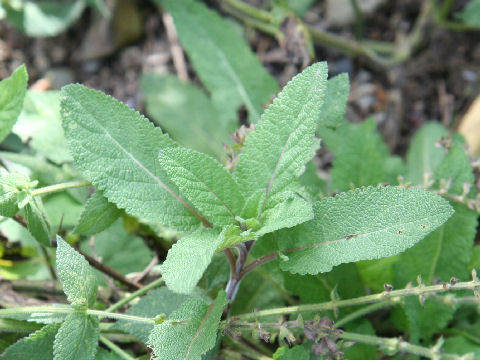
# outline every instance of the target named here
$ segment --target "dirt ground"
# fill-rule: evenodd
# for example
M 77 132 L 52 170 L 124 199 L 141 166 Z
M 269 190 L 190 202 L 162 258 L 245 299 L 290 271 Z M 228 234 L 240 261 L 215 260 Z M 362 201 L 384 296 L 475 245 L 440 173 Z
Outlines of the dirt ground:
M 373 66 L 362 57 L 352 58 L 339 51 L 319 45 L 316 46 L 316 60 L 327 60 L 332 74 L 348 71 L 351 81 L 351 92 L 347 117 L 352 121 L 361 121 L 370 115 L 374 118 L 392 152 L 403 155 L 413 133 L 426 121 L 439 121 L 452 128 L 480 91 L 480 49 L 479 32 L 457 32 L 429 25 L 423 32 L 418 49 L 403 63 L 388 69 Z M 115 39 L 115 26 L 97 26 L 103 22 L 95 12 L 88 9 L 69 31 L 53 38 L 29 38 L 14 28 L 4 20 L 0 22 L 0 78 L 7 77 L 19 64 L 26 63 L 30 78 L 30 85 L 39 88 L 47 87 L 58 88 L 70 82 L 79 82 L 107 93 L 142 112 L 144 108 L 138 85 L 138 80 L 143 71 L 153 71 L 161 73 L 175 72 L 172 62 L 171 49 L 160 14 L 157 9 L 145 2 L 138 2 L 136 14 L 141 24 L 126 41 Z M 379 41 L 394 41 L 412 28 L 419 12 L 421 1 L 388 1 L 369 14 L 364 14 L 364 38 Z M 281 85 L 302 68 L 297 59 L 285 55 L 285 51 L 274 38 L 247 29 L 247 38 L 268 70 L 276 77 Z M 325 13 L 326 5 L 324 1 L 318 1 L 305 16 L 305 22 L 348 38 L 354 38 L 355 26 L 352 22 L 340 25 L 329 25 Z M 191 67 L 188 72 L 194 77 Z M 122 41 L 130 43 L 123 46 Z

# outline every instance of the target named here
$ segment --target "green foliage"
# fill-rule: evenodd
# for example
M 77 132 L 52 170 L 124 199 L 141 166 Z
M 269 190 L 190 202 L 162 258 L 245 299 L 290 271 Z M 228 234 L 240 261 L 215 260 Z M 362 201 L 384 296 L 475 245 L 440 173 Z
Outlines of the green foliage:
M 74 230 L 75 233 L 83 235 L 94 235 L 106 229 L 115 222 L 121 214 L 121 211 L 113 204 L 109 202 L 103 195 L 101 191 L 96 191 L 88 200 L 86 203 L 83 211 Z
M 447 201 L 433 194 L 417 189 L 404 189 L 396 187 L 370 187 L 347 192 L 332 198 L 327 198 L 315 204 L 314 209 L 315 216 L 313 220 L 303 224 L 290 231 L 284 231 L 280 241 L 281 250 L 287 255 L 279 265 L 283 270 L 303 274 L 313 274 L 330 271 L 332 267 L 343 263 L 392 256 L 411 247 L 429 233 L 441 225 L 452 215 L 453 211 Z
M 245 105 L 249 115 L 249 121 L 253 123 L 257 122 L 260 116 L 263 104 L 268 103 L 271 95 L 277 90 L 277 85 L 274 79 L 267 73 L 258 60 L 245 43 L 244 39 L 224 20 L 215 12 L 210 10 L 203 4 L 194 0 L 184 0 L 180 2 L 176 0 L 154 0 L 165 8 L 172 15 L 179 38 L 189 57 L 196 72 L 211 95 L 212 101 L 217 110 L 224 128 L 231 132 L 235 127 L 236 112 L 241 105 Z
M 325 95 L 324 104 L 320 112 L 319 125 L 329 128 L 336 128 L 343 123 L 346 110 L 346 105 L 348 98 L 350 87 L 348 74 L 340 74 L 328 80 Z
M 39 198 L 34 198 L 27 203 L 24 209 L 24 213 L 26 222 L 29 230 L 33 237 L 40 243 L 46 246 L 50 246 L 51 241 L 50 240 L 51 233 L 50 224 L 42 202 Z
M 203 355 L 215 345 L 219 321 L 227 301 L 224 292 L 220 292 L 216 299 L 210 304 L 200 299 L 190 299 L 183 303 L 178 310 L 174 311 L 168 318 L 169 322 L 165 322 L 155 326 L 150 335 L 148 343 L 152 348 L 156 357 L 168 360 L 174 360 L 178 359 L 191 360 L 201 359 Z M 181 323 L 188 320 L 187 324 Z
M 70 303 L 75 306 L 83 306 L 92 307 L 96 299 L 97 291 L 97 281 L 92 269 L 82 255 L 79 254 L 68 245 L 61 237 L 57 236 L 57 272 L 65 293 Z
M 11 76 L 11 77 L 5 79 L 0 82 L 0 143 L 4 140 L 11 130 L 17 119 L 21 111 L 24 98 L 26 93 L 28 76 L 25 66 L 23 64 L 21 67 L 17 68 Z
M 470 0 L 463 10 L 455 14 L 457 18 L 458 18 L 466 24 L 473 27 L 479 28 L 480 26 L 480 1 L 478 0 Z

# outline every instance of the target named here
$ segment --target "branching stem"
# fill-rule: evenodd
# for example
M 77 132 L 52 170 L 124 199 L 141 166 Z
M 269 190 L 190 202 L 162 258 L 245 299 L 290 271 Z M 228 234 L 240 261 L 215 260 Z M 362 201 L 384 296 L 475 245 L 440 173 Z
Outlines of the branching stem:
M 74 188 L 90 186 L 92 185 L 89 181 L 83 180 L 76 180 L 78 181 L 74 181 L 57 184 L 52 185 L 33 190 L 31 193 L 32 196 L 39 196 L 49 194 Z

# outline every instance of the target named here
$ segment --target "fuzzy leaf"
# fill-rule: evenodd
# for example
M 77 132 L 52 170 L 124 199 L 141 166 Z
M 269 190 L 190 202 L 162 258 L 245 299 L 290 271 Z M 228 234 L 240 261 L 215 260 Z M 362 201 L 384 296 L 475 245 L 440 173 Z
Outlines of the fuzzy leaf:
M 236 167 L 236 175 L 242 191 L 247 198 L 260 188 L 269 197 L 284 190 L 297 177 L 304 171 L 305 165 L 314 155 L 319 143 L 315 136 L 315 129 L 320 113 L 327 80 L 327 68 L 326 63 L 316 63 L 303 71 L 289 82 L 270 106 L 264 113 L 260 122 L 252 133 L 248 136 Z
M 73 160 L 67 149 L 67 144 L 61 124 L 60 113 L 60 91 L 33 91 L 29 90 L 26 94 L 22 110 L 12 131 L 17 135 L 31 148 L 48 159 L 58 164 L 69 162 Z
M 223 155 L 222 141 L 227 142 L 231 138 L 227 135 L 234 131 L 234 126 L 228 126 L 220 121 L 217 111 L 208 97 L 199 87 L 182 81 L 175 76 L 162 76 L 152 73 L 142 74 L 141 83 L 141 89 L 145 99 L 145 105 L 148 113 L 154 122 L 159 125 L 177 141 L 183 145 L 219 158 Z
M 28 76 L 24 64 L 14 71 L 10 77 L 0 81 L 0 143 L 4 140 L 10 132 L 18 117 L 21 111 L 27 87 Z
M 274 360 L 310 360 L 310 350 L 307 346 L 303 345 L 298 345 L 291 348 L 283 347 L 278 348 L 274 354 L 273 357 Z
M 180 190 L 182 195 L 194 206 L 213 224 L 219 226 L 231 224 L 235 222 L 235 217 L 240 214 L 245 201 L 236 182 L 230 173 L 216 160 L 206 155 L 193 150 L 179 148 L 169 148 L 161 151 L 159 155 L 159 160 L 161 165 Z
M 71 313 L 62 324 L 55 337 L 54 346 L 54 360 L 93 360 L 97 351 L 99 335 L 99 323 L 98 318 L 82 313 Z
M 103 195 L 101 191 L 96 191 L 87 201 L 76 226 L 74 230 L 74 233 L 88 236 L 96 234 L 108 228 L 121 215 L 121 211 L 113 204 L 108 201 Z
M 85 305 L 89 307 L 93 306 L 96 298 L 97 290 L 97 282 L 93 270 L 83 256 L 78 253 L 59 236 L 57 236 L 57 249 L 56 260 L 58 278 L 62 284 L 63 288 L 68 300 L 73 305 Z
M 406 180 L 411 182 L 416 185 L 424 185 L 424 174 L 428 174 L 432 175 L 438 165 L 442 160 L 444 156 L 444 150 L 435 144 L 443 137 L 448 135 L 448 131 L 440 123 L 432 122 L 424 125 L 414 136 L 407 153 L 407 171 Z
M 187 294 L 191 293 L 207 268 L 218 246 L 223 242 L 224 238 L 217 229 L 200 229 L 193 233 L 185 236 L 172 246 L 168 253 L 167 258 L 161 267 L 162 275 L 169 289 L 177 293 Z
M 311 204 L 299 197 L 293 197 L 281 202 L 272 208 L 263 212 L 260 219 L 261 228 L 254 234 L 259 237 L 265 234 L 276 231 L 283 228 L 289 228 L 313 219 L 314 216 Z
M 221 291 L 215 300 L 209 305 L 204 300 L 195 298 L 185 301 L 182 305 L 179 310 L 173 312 L 169 317 L 170 321 L 183 322 L 179 324 L 174 324 L 167 322 L 155 326 L 149 337 L 148 345 L 153 349 L 156 357 L 165 360 L 200 360 L 207 351 L 214 347 L 220 319 L 227 302 L 225 292 Z
M 336 128 L 344 122 L 344 119 L 348 97 L 350 92 L 350 87 L 348 74 L 344 73 L 336 76 L 328 80 L 326 88 L 324 103 L 321 110 L 318 124 L 330 128 Z
M 182 303 L 188 299 L 188 296 L 174 293 L 165 287 L 163 287 L 153 291 L 140 299 L 140 301 L 127 310 L 126 314 L 136 316 L 148 318 L 153 318 L 160 314 L 170 315 L 175 310 L 179 308 Z M 121 320 L 116 322 L 113 328 L 126 332 L 136 337 L 143 342 L 147 342 L 150 333 L 155 325 Z
M 211 94 L 212 100 L 225 125 L 230 126 L 237 117 L 236 112 L 241 105 L 245 105 L 249 114 L 249 122 L 254 123 L 258 121 L 262 110 L 262 105 L 268 103 L 270 97 L 277 89 L 276 81 L 265 70 L 255 55 L 249 48 L 245 41 L 232 26 L 215 12 L 209 9 L 202 3 L 191 0 L 156 0 L 156 2 L 162 4 L 172 16 L 180 40 L 189 57 L 195 70 L 205 86 Z
M 31 200 L 31 196 L 28 196 L 28 190 L 36 185 L 36 182 L 32 182 L 27 175 L 13 173 L 9 173 L 1 169 L 0 172 L 0 216 L 11 217 L 15 215 L 18 212 L 19 208 L 18 204 L 23 197 L 25 202 L 20 205 L 23 207 Z
M 53 360 L 53 344 L 59 325 L 57 324 L 51 324 L 44 327 L 19 340 L 14 344 L 7 348 L 5 352 L 1 358 L 5 360 L 29 360 L 33 359 L 32 354 L 35 354 L 35 360 Z
M 180 229 L 190 229 L 198 224 L 199 220 L 193 214 L 194 210 L 178 195 L 178 190 L 158 163 L 157 154 L 163 149 L 176 146 L 174 142 L 145 118 L 125 105 L 102 93 L 79 85 L 75 84 L 62 88 L 61 114 L 69 148 L 77 165 L 108 200 L 125 209 L 129 214 L 144 218 L 149 221 L 157 222 Z
M 334 266 L 344 263 L 391 256 L 401 252 L 412 246 L 443 223 L 452 215 L 453 211 L 448 202 L 435 194 L 418 189 L 404 189 L 396 187 L 369 187 L 351 191 L 317 202 L 314 206 L 315 219 L 284 232 L 280 244 L 288 259 L 280 262 L 280 267 L 293 273 L 312 274 L 330 271 Z
M 47 215 L 41 199 L 37 197 L 35 197 L 25 206 L 24 210 L 26 223 L 27 223 L 28 229 L 32 235 L 37 241 L 45 246 L 51 246 L 51 242 L 50 235 L 51 235 L 50 222 Z

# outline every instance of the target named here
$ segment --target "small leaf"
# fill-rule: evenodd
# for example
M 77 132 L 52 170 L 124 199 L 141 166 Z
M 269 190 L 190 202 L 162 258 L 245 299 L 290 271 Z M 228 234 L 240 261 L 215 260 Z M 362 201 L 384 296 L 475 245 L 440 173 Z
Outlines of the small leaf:
M 186 199 L 196 207 L 212 224 L 220 226 L 231 224 L 235 222 L 235 217 L 240 214 L 244 204 L 244 200 L 237 184 L 231 174 L 216 160 L 202 153 L 184 148 L 169 148 L 160 152 L 159 157 L 160 163 Z
M 480 28 L 480 20 L 479 22 L 480 14 L 480 0 L 470 0 L 463 10 L 459 12 L 455 13 L 455 16 L 466 24 L 473 27 Z
M 310 360 L 310 349 L 305 345 L 298 345 L 291 348 L 281 347 L 277 349 L 273 356 L 274 360 Z
M 161 267 L 162 275 L 169 289 L 177 293 L 187 294 L 191 293 L 207 268 L 218 246 L 223 242 L 224 238 L 217 229 L 200 229 L 193 233 L 185 236 L 172 246 L 168 253 L 167 258 Z
M 174 293 L 165 287 L 163 287 L 153 291 L 147 295 L 141 298 L 139 302 L 134 305 L 127 310 L 126 314 L 136 316 L 147 318 L 153 318 L 160 314 L 170 315 L 175 310 L 179 308 L 183 302 L 187 300 L 189 296 Z M 128 321 L 120 320 L 116 322 L 113 328 L 126 332 L 136 337 L 143 342 L 147 342 L 150 333 L 155 325 L 150 324 L 139 323 Z
M 391 256 L 406 250 L 442 224 L 452 215 L 453 210 L 447 201 L 435 194 L 418 189 L 406 189 L 395 187 L 369 187 L 343 193 L 333 198 L 327 198 L 314 205 L 315 218 L 290 230 L 282 232 L 280 244 L 283 251 L 289 259 L 280 263 L 281 270 L 304 274 L 315 274 L 329 271 L 335 266 L 344 263 Z
M 4 140 L 10 132 L 18 117 L 21 111 L 27 87 L 28 76 L 24 64 L 14 71 L 10 77 L 5 79 L 0 82 L 0 143 Z
M 83 256 L 78 253 L 59 236 L 57 236 L 57 252 L 56 257 L 57 261 L 57 272 L 58 276 L 68 300 L 73 305 L 84 305 L 88 307 L 92 307 L 96 299 L 97 289 L 97 284 L 95 275 L 93 270 Z
M 344 122 L 344 119 L 348 97 L 350 92 L 350 87 L 348 74 L 344 73 L 336 76 L 327 81 L 324 103 L 321 110 L 318 124 L 329 128 L 336 128 Z
M 283 228 L 289 228 L 313 219 L 314 215 L 311 204 L 304 200 L 298 197 L 291 197 L 293 198 L 288 198 L 278 204 L 274 207 L 263 212 L 260 219 L 261 228 L 254 234 L 259 237 L 265 234 L 276 231 Z
M 214 347 L 216 340 L 219 322 L 224 309 L 227 303 L 225 292 L 221 291 L 215 300 L 209 305 L 203 300 L 195 298 L 185 301 L 182 305 L 179 310 L 174 311 L 169 317 L 169 321 L 155 326 L 149 337 L 148 345 L 152 347 L 156 357 L 163 360 L 200 360 L 207 351 Z M 171 322 L 181 322 L 176 324 Z
M 54 346 L 54 360 L 94 360 L 98 348 L 99 330 L 99 323 L 98 318 L 82 313 L 71 313 L 62 324 L 55 337 Z
M 55 324 L 44 326 L 44 327 L 19 340 L 14 344 L 7 348 L 5 352 L 1 358 L 5 360 L 31 360 L 33 359 L 32 355 L 35 354 L 34 360 L 53 360 L 53 343 L 58 329 L 61 325 Z
M 103 195 L 101 191 L 97 190 L 87 201 L 76 226 L 74 230 L 74 233 L 88 236 L 96 234 L 106 229 L 118 219 L 122 212 L 113 204 L 108 201 Z
M 236 127 L 234 121 L 237 117 L 236 112 L 241 105 L 245 105 L 249 114 L 249 122 L 254 123 L 258 121 L 262 110 L 262 105 L 269 102 L 270 97 L 277 89 L 277 85 L 273 77 L 267 73 L 255 55 L 249 48 L 242 37 L 235 30 L 230 23 L 221 18 L 217 13 L 209 9 L 200 2 L 189 0 L 168 0 L 162 1 L 156 0 L 155 2 L 165 6 L 166 10 L 172 15 L 179 39 L 187 53 L 197 74 L 211 94 L 213 103 L 227 128 L 232 126 Z
M 441 138 L 448 135 L 448 130 L 443 126 L 435 121 L 424 125 L 414 136 L 407 153 L 407 171 L 406 180 L 411 182 L 416 185 L 424 185 L 424 175 L 427 174 L 433 175 L 436 168 L 442 160 L 444 156 L 444 150 L 436 144 Z
M 171 135 L 173 139 L 188 148 L 192 148 L 220 159 L 223 153 L 222 141 L 226 142 L 231 139 L 228 134 L 234 131 L 234 126 L 228 126 L 220 121 L 217 111 L 208 97 L 198 86 L 182 81 L 175 76 L 162 76 L 152 73 L 142 74 L 141 83 L 141 89 L 145 99 L 145 105 L 148 113 L 154 122 Z
M 315 138 L 315 129 L 323 102 L 323 98 L 327 81 L 327 68 L 326 63 L 317 63 L 305 69 L 301 74 L 294 77 L 284 88 L 263 115 L 261 120 L 252 133 L 248 136 L 236 167 L 236 174 L 240 187 L 246 198 L 249 197 L 259 189 L 263 190 L 268 197 L 283 191 L 303 172 L 307 162 L 312 159 L 319 144 L 318 139 Z
M 45 246 L 51 246 L 51 235 L 50 222 L 47 215 L 42 201 L 40 197 L 36 197 L 29 201 L 26 205 L 24 209 L 25 217 L 28 229 L 34 238 L 40 243 Z
M 198 226 L 200 220 L 204 220 L 189 204 L 178 195 L 178 190 L 158 163 L 157 154 L 165 148 L 177 146 L 170 138 L 137 112 L 130 109 L 125 105 L 102 93 L 74 83 L 62 88 L 61 114 L 69 148 L 78 166 L 97 189 L 102 190 L 105 197 L 130 214 L 182 230 L 190 230 Z
M 29 177 L 23 174 L 11 173 L 6 172 L 4 169 L 0 169 L 0 216 L 11 217 L 17 213 L 19 209 L 18 202 L 24 196 L 28 197 L 27 202 L 30 201 L 31 197 L 28 191 L 30 188 L 35 186 L 37 182 L 30 181 Z M 25 204 L 21 204 L 23 208 Z

